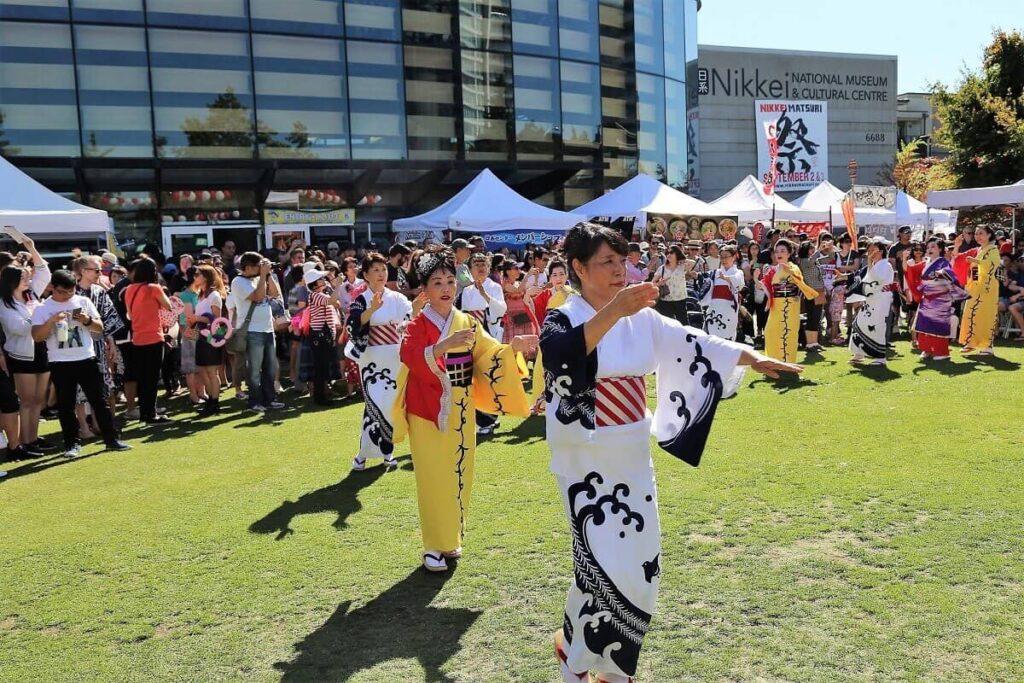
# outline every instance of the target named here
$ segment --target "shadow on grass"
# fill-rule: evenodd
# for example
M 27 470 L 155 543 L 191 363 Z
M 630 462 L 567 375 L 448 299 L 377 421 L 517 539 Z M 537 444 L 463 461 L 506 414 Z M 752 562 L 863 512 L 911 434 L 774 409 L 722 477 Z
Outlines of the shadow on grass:
M 497 431 L 488 439 L 497 443 L 511 445 L 519 445 L 544 440 L 546 433 L 544 416 L 533 416 L 524 419 L 513 429 L 507 432 Z
M 750 383 L 749 388 L 755 388 L 758 384 L 763 384 L 774 390 L 778 393 L 788 393 L 792 391 L 819 385 L 817 382 L 802 375 L 787 373 L 780 375 L 779 379 L 774 379 L 764 376 L 759 377 Z
M 425 681 L 436 683 L 454 683 L 455 679 L 442 673 L 441 667 L 461 649 L 460 640 L 481 614 L 475 610 L 437 607 L 431 605 L 453 573 L 432 574 L 418 568 L 401 581 L 363 606 L 350 611 L 351 601 L 344 602 L 322 626 L 295 645 L 296 656 L 291 662 L 278 662 L 274 667 L 282 673 L 281 683 L 346 681 L 360 672 L 391 660 L 416 659 L 425 670 Z
M 950 360 L 945 360 L 939 361 L 932 359 L 922 360 L 920 365 L 912 370 L 913 375 L 919 375 L 925 372 L 936 372 L 943 375 L 952 377 L 970 374 L 976 370 L 977 364 L 973 360 L 965 359 L 965 362 L 954 363 Z
M 822 353 L 807 353 L 799 364 L 806 366 L 833 366 L 837 364 L 837 361 L 826 358 Z
M 895 380 L 901 377 L 899 373 L 884 365 L 872 365 L 868 363 L 862 364 L 851 364 L 849 374 L 857 374 L 870 379 L 876 382 L 881 383 Z
M 276 533 L 276 540 L 281 540 L 295 532 L 291 527 L 292 520 L 301 515 L 314 514 L 326 512 L 336 513 L 337 517 L 333 524 L 336 529 L 343 529 L 347 527 L 347 518 L 363 508 L 357 497 L 360 491 L 376 482 L 386 471 L 384 465 L 372 464 L 362 471 L 352 471 L 340 482 L 303 495 L 296 501 L 286 501 L 262 518 L 251 524 L 248 529 L 250 533 L 267 534 Z M 409 455 L 396 458 L 400 462 L 410 460 Z
M 969 357 L 971 360 L 979 365 L 985 365 L 1001 371 L 1013 371 L 1021 368 L 1021 364 L 1017 362 L 1008 360 L 994 355 L 985 355 L 975 354 Z
M 106 447 L 100 446 L 99 450 L 73 458 L 66 458 L 61 454 L 51 455 L 31 461 L 16 461 L 0 462 L 0 469 L 6 469 L 8 473 L 5 478 L 0 479 L 0 482 L 7 481 L 20 477 L 38 473 L 63 465 L 77 462 L 107 453 Z M 88 448 L 90 444 L 86 444 L 83 448 Z

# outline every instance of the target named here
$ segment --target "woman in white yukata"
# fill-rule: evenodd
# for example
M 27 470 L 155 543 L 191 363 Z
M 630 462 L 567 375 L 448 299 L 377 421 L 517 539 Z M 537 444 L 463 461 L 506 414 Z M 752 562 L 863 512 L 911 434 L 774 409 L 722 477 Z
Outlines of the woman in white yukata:
M 887 244 L 880 237 L 867 246 L 868 266 L 853 277 L 847 289 L 846 303 L 862 302 L 852 326 L 849 340 L 850 362 L 856 364 L 862 363 L 867 358 L 871 359 L 870 365 L 886 366 L 887 350 L 887 319 L 892 303 L 893 293 L 899 291 L 899 285 L 895 283 L 894 269 L 887 259 Z
M 481 322 L 489 334 L 497 340 L 503 339 L 504 330 L 503 322 L 507 309 L 502 286 L 490 278 L 490 257 L 484 253 L 476 252 L 469 258 L 469 267 L 472 283 L 461 290 L 455 301 L 455 307 Z M 491 435 L 498 426 L 498 416 L 477 410 L 477 435 Z
M 701 303 L 705 310 L 705 329 L 709 334 L 732 341 L 736 339 L 739 321 L 739 307 L 745 282 L 744 274 L 735 265 L 737 253 L 736 245 L 726 244 L 720 250 L 720 265 L 710 275 L 711 283 Z
M 380 253 L 372 252 L 365 257 L 362 271 L 368 287 L 351 304 L 347 326 L 349 338 L 345 351 L 346 356 L 358 363 L 364 394 L 364 408 L 359 451 L 351 463 L 354 470 L 364 470 L 368 458 L 383 458 L 385 467 L 391 471 L 398 466 L 394 454 L 392 412 L 397 392 L 397 379 L 400 366 L 399 349 L 401 338 L 400 326 L 418 312 L 406 296 L 387 288 L 387 261 Z M 415 304 L 422 309 L 423 303 L 420 298 Z
M 747 346 L 712 336 L 659 314 L 651 308 L 659 288 L 648 282 L 626 287 L 626 243 L 618 232 L 585 222 L 571 229 L 564 242 L 571 277 L 581 293 L 548 314 L 541 335 L 546 391 L 547 440 L 552 450 L 552 469 L 561 492 L 571 531 L 574 571 L 561 628 L 554 636 L 563 681 L 586 683 L 591 672 L 603 683 L 625 683 L 633 680 L 642 643 L 654 611 L 660 576 L 660 531 L 649 436 L 653 433 L 662 448 L 693 466 L 699 463 L 718 403 L 726 389 L 739 383 L 746 365 L 775 378 L 778 372 L 800 372 L 803 368 L 763 356 Z M 657 408 L 653 418 L 647 410 L 646 376 L 657 372 Z

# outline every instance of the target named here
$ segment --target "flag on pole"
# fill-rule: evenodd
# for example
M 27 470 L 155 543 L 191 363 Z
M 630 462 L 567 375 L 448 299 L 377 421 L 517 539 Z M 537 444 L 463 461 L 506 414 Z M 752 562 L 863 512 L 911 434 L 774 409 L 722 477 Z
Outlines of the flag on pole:
M 855 248 L 858 241 L 858 234 L 856 222 L 854 202 L 852 192 L 848 192 L 844 197 L 841 203 L 842 211 L 847 228 L 847 231 L 853 242 Z

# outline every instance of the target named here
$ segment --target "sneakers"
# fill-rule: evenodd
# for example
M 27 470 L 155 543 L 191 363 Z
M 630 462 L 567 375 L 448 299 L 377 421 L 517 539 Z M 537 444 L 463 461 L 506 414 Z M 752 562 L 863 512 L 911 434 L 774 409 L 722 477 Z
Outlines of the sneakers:
M 116 440 L 106 444 L 106 450 L 110 451 L 121 452 L 131 450 L 132 446 L 120 440 Z
M 351 469 L 354 471 L 361 471 L 365 470 L 366 464 L 366 460 L 357 457 L 353 459 Z
M 147 424 L 159 424 L 168 423 L 172 421 L 169 417 L 163 414 L 157 414 L 156 417 L 148 418 L 143 421 Z
M 384 459 L 384 464 L 386 472 L 390 472 L 395 470 L 398 466 L 398 461 L 393 457 L 389 457 Z M 363 467 L 365 467 L 365 461 L 363 461 Z
M 25 457 L 37 458 L 45 455 L 44 451 L 34 443 L 30 444 L 23 444 L 16 449 Z
M 140 420 L 140 408 L 136 407 L 125 412 L 124 416 L 126 420 Z
M 888 362 L 884 359 L 879 359 L 872 361 L 869 365 L 877 367 L 886 366 Z
M 423 566 L 428 571 L 434 573 L 446 572 L 448 568 L 447 562 L 442 554 L 435 551 L 426 551 L 423 555 Z
M 74 444 L 65 450 L 62 456 L 66 458 L 72 459 L 77 457 L 81 455 L 82 446 L 78 444 Z
M 198 409 L 197 414 L 200 417 L 215 415 L 220 413 L 219 399 L 209 399 Z
M 34 449 L 43 451 L 44 452 L 50 452 L 58 450 L 58 446 L 49 442 L 42 438 L 37 438 L 31 445 Z
M 240 390 L 236 392 L 236 399 L 241 400 L 247 400 L 248 398 L 248 393 L 245 391 Z
M 265 413 L 267 409 L 265 406 L 258 404 L 249 407 L 248 410 L 252 412 L 259 413 Z
M 275 400 L 270 402 L 267 407 L 267 408 L 275 410 L 283 409 L 287 406 L 283 402 Z

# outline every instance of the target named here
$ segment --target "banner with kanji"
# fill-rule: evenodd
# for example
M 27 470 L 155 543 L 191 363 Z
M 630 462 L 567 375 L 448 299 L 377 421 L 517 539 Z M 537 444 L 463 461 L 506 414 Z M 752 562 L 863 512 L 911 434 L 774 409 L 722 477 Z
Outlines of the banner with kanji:
M 774 191 L 808 190 L 828 179 L 828 128 L 827 101 L 795 101 L 755 100 L 755 134 L 757 138 L 758 164 L 758 177 L 768 184 L 774 179 Z

